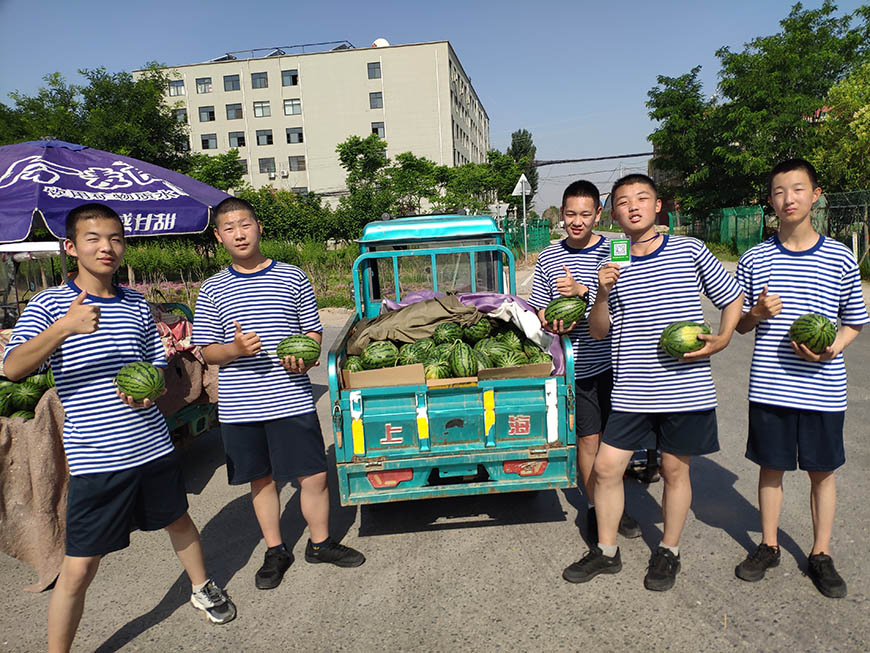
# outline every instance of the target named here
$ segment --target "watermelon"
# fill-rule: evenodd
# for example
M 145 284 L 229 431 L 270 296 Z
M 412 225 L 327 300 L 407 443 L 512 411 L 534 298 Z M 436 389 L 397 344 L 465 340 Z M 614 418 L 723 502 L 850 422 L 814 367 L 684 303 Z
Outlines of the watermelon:
M 15 383 L 6 379 L 2 379 L 0 382 L 0 393 L 7 393 L 11 391 L 15 385 Z
M 537 344 L 532 341 L 527 339 L 528 340 L 523 341 L 522 348 L 523 353 L 530 357 L 538 352 L 542 352 L 541 348 Z
M 23 381 L 15 384 L 9 393 L 12 407 L 17 411 L 33 411 L 44 391 L 42 388 L 28 380 Z
M 360 357 L 363 368 L 367 370 L 373 369 L 377 369 L 395 366 L 398 358 L 398 349 L 391 341 L 376 341 L 367 345 L 364 349 Z
M 406 365 L 418 363 L 422 363 L 426 359 L 427 353 L 419 344 L 415 342 L 413 343 L 406 343 L 399 349 L 398 364 L 401 365 Z
M 432 337 L 435 343 L 438 344 L 451 343 L 462 337 L 462 328 L 459 324 L 451 322 L 441 322 L 435 329 Z
M 436 344 L 432 338 L 427 337 L 416 341 L 414 344 L 423 352 L 429 352 Z
M 5 417 L 9 415 L 12 410 L 12 403 L 10 394 L 7 392 L 0 392 L 0 416 Z
M 165 382 L 162 372 L 149 362 L 142 361 L 125 364 L 119 371 L 115 378 L 115 384 L 119 391 L 138 402 L 147 398 L 153 401 L 160 396 L 165 388 Z
M 552 324 L 558 320 L 562 320 L 564 326 L 568 326 L 573 322 L 578 322 L 584 317 L 587 306 L 587 302 L 579 297 L 560 297 L 550 302 L 545 309 L 544 317 L 548 324 Z
M 35 374 L 30 376 L 27 380 L 41 388 L 45 391 L 53 385 L 53 380 L 48 371 L 47 373 Z
M 482 351 L 473 348 L 473 352 L 477 360 L 478 364 L 478 370 L 483 369 L 492 368 L 493 364 L 490 358 Z
M 523 335 L 515 326 L 511 325 L 510 327 L 504 330 L 497 336 L 497 340 L 505 345 L 510 349 L 516 351 L 522 351 L 523 341 Z
M 276 349 L 276 355 L 279 359 L 283 359 L 288 356 L 294 356 L 302 359 L 305 365 L 310 365 L 317 361 L 321 352 L 321 344 L 314 339 L 306 335 L 300 334 L 296 334 L 283 339 L 278 345 Z
M 825 316 L 817 313 L 809 313 L 801 316 L 794 321 L 789 330 L 789 339 L 798 344 L 803 344 L 815 354 L 821 354 L 834 342 L 837 332 L 835 324 Z
M 478 371 L 478 363 L 471 346 L 458 339 L 454 344 L 448 358 L 448 363 L 453 374 L 457 377 L 468 377 L 475 376 Z
M 51 387 L 55 387 L 56 385 L 54 376 L 53 371 L 50 367 L 46 373 L 46 375 L 49 389 Z
M 442 343 L 431 348 L 427 353 L 427 360 L 442 361 L 446 362 L 454 344 L 452 343 Z
M 488 318 L 484 316 L 476 323 L 463 328 L 463 338 L 467 341 L 473 344 L 489 336 L 492 330 L 492 324 Z
M 529 359 L 521 352 L 514 350 L 509 350 L 494 357 L 492 359 L 496 366 L 500 368 L 513 367 L 527 364 Z
M 348 356 L 345 362 L 344 369 L 345 369 L 351 372 L 359 372 L 365 369 L 362 364 L 361 360 L 359 356 Z
M 552 362 L 552 356 L 546 353 L 539 349 L 537 349 L 528 353 L 528 364 L 537 363 Z
M 430 360 L 424 364 L 424 374 L 426 379 L 441 379 L 450 378 L 451 375 L 449 366 L 447 362 L 443 361 Z
M 677 321 L 669 325 L 662 331 L 659 342 L 660 346 L 669 356 L 679 359 L 686 353 L 697 351 L 704 347 L 705 342 L 697 337 L 700 333 L 710 334 L 711 330 L 708 325 L 690 321 Z
M 8 416 L 11 418 L 22 418 L 26 420 L 34 419 L 34 412 L 30 410 L 19 410 Z
M 481 351 L 496 363 L 496 358 L 504 355 L 513 350 L 511 350 L 508 346 L 501 342 L 493 339 L 485 339 L 485 344 L 481 346 Z

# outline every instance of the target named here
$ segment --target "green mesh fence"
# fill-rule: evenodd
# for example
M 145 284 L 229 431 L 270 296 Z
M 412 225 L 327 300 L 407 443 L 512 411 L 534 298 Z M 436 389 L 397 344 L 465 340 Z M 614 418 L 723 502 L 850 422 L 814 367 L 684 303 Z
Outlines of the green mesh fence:
M 740 255 L 754 245 L 761 242 L 764 222 L 764 212 L 762 206 L 751 206 L 731 207 L 720 209 L 703 218 L 697 218 L 676 212 L 669 214 L 670 233 L 683 233 L 707 242 L 731 244 Z
M 538 252 L 544 249 L 550 242 L 550 230 L 548 221 L 541 219 L 529 219 L 527 225 L 528 252 Z M 523 251 L 524 245 L 523 223 L 521 219 L 504 219 L 502 227 L 505 234 L 506 246 L 516 251 Z
M 868 232 L 868 224 L 870 224 L 870 190 L 852 191 L 853 192 L 833 193 L 823 195 L 814 207 L 812 218 L 816 230 L 841 242 L 853 250 L 860 264 L 868 258 L 868 246 L 870 239 Z

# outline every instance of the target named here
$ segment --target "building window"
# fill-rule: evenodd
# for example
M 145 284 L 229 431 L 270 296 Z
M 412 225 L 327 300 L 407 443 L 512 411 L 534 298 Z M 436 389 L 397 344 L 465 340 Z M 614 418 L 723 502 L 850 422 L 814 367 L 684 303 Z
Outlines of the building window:
M 371 128 L 372 134 L 376 134 L 379 138 L 385 138 L 385 126 L 384 122 L 371 122 Z
M 302 128 L 295 127 L 297 128 L 286 128 L 286 139 L 288 144 L 303 143 L 303 132 Z
M 175 108 L 174 113 L 176 121 L 183 124 L 187 122 L 187 108 L 181 108 L 176 110 Z
M 217 134 L 213 133 L 209 134 L 201 134 L 201 144 L 203 150 L 213 149 L 217 149 Z
M 272 130 L 271 129 L 267 130 L 257 130 L 256 133 L 257 145 L 272 145 L 273 141 Z
M 269 157 L 267 158 L 259 158 L 259 169 L 260 173 L 274 173 L 276 170 L 274 157 Z
M 227 120 L 241 119 L 243 116 L 241 103 L 236 103 L 234 104 L 227 104 L 225 108 L 226 108 L 226 114 Z
M 171 80 L 169 83 L 169 96 L 181 96 L 185 94 L 184 85 L 184 80 Z
M 196 78 L 196 88 L 198 94 L 211 93 L 212 91 L 212 77 L 205 77 L 203 78 Z
M 378 109 L 383 108 L 383 96 L 382 92 L 373 92 L 369 93 L 370 103 L 370 109 Z
M 229 132 L 229 146 L 232 148 L 237 148 L 246 146 L 245 136 L 245 132 Z
M 216 120 L 214 106 L 203 106 L 199 108 L 199 118 L 200 122 L 208 122 Z
M 248 161 L 245 159 L 240 159 L 240 163 L 242 166 L 243 170 L 243 174 L 248 174 Z
M 281 70 L 282 80 L 282 86 L 294 86 L 298 85 L 298 70 L 294 69 L 290 70 Z
M 258 101 L 253 103 L 255 117 L 269 117 L 271 114 L 269 101 Z
M 251 84 L 253 89 L 268 88 L 268 77 L 266 72 L 256 72 L 251 74 Z
M 303 171 L 306 169 L 304 156 L 289 156 L 289 169 L 292 171 Z
M 370 62 L 367 64 L 368 74 L 368 79 L 381 79 L 381 66 L 380 62 Z
M 307 195 L 308 193 L 308 188 L 306 187 L 292 187 L 291 189 L 293 193 L 297 194 L 298 195 Z
M 301 101 L 297 98 L 291 99 L 284 99 L 284 115 L 300 115 L 302 112 Z
M 224 79 L 224 91 L 235 91 L 240 90 L 240 76 L 237 74 L 233 75 L 225 75 L 223 79 Z

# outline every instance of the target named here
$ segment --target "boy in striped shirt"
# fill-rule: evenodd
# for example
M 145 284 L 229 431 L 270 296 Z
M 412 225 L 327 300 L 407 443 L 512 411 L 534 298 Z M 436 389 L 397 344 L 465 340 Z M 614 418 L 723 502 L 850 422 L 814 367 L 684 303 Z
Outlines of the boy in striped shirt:
M 280 532 L 281 505 L 276 482 L 298 482 L 302 515 L 308 524 L 310 537 L 305 550 L 305 561 L 312 563 L 331 563 L 343 567 L 359 567 L 365 560 L 362 554 L 329 538 L 329 501 L 324 444 L 307 373 L 311 366 L 291 355 L 279 361 L 274 353 L 282 338 L 301 333 L 321 342 L 322 329 L 311 284 L 301 268 L 265 257 L 260 249 L 261 226 L 250 203 L 238 198 L 226 198 L 214 209 L 215 236 L 232 257 L 232 265 L 203 282 L 196 304 L 192 343 L 201 346 L 206 363 L 220 366 L 218 411 L 227 463 L 228 480 L 231 485 L 250 484 L 253 508 L 267 547 L 263 564 L 254 576 L 257 589 L 277 588 L 293 560 Z
M 129 546 L 129 532 L 136 526 L 144 531 L 166 529 L 174 550 L 193 584 L 191 603 L 216 623 L 226 623 L 236 617 L 236 609 L 225 593 L 206 574 L 199 532 L 189 516 L 182 469 L 161 413 L 148 398 L 139 404 L 117 391 L 112 380 L 124 364 L 145 360 L 161 368 L 166 366 L 164 349 L 145 297 L 132 289 L 115 286 L 111 279 L 120 266 L 125 249 L 124 229 L 117 212 L 102 204 L 85 204 L 72 210 L 66 220 L 65 252 L 78 259 L 78 273 L 72 281 L 40 292 L 25 306 L 4 354 L 5 375 L 15 382 L 49 362 L 65 413 L 63 441 L 70 472 L 66 528 L 66 554 L 49 602 L 48 645 L 49 651 L 69 651 L 82 615 L 86 591 L 94 578 L 103 555 Z
M 594 492 L 600 540 L 582 559 L 566 568 L 562 577 L 571 582 L 587 582 L 600 573 L 619 573 L 622 559 L 616 544 L 617 527 L 624 508 L 623 474 L 634 450 L 659 446 L 662 451 L 661 473 L 664 483 L 662 506 L 664 529 L 661 544 L 653 551 L 644 581 L 645 588 L 659 592 L 670 589 L 680 568 L 679 541 L 691 502 L 690 457 L 718 451 L 716 402 L 709 357 L 727 346 L 741 313 L 742 291 L 700 240 L 656 233 L 655 217 L 662 206 L 653 181 L 645 175 L 628 175 L 615 182 L 611 195 L 613 216 L 631 241 L 629 266 L 607 263 L 599 269 L 597 292 L 588 320 L 591 337 L 598 339 L 611 335 L 614 381 L 611 412 L 594 465 L 596 480 Z M 657 344 L 662 330 L 674 321 L 704 321 L 699 289 L 722 311 L 718 334 L 702 335 L 704 347 L 677 360 L 667 355 Z
M 785 470 L 804 469 L 810 477 L 813 544 L 806 571 L 821 593 L 831 598 L 845 597 L 847 586 L 834 566 L 829 550 L 836 503 L 834 471 L 845 462 L 843 432 L 847 386 L 843 352 L 870 319 L 864 305 L 858 266 L 849 248 L 816 232 L 811 223 L 812 205 L 821 195 L 814 166 L 802 159 L 790 159 L 775 166 L 769 178 L 769 200 L 780 221 L 777 234 L 747 251 L 738 261 L 737 278 L 745 292 L 744 311 L 736 329 L 741 333 L 756 330 L 749 386 L 749 430 L 746 457 L 759 465 L 758 491 L 763 541 L 735 569 L 736 576 L 747 581 L 758 581 L 781 560 L 776 536 L 783 497 L 782 481 Z M 840 325 L 833 343 L 819 355 L 789 339 L 789 328 L 795 319 L 806 313 L 817 313 Z
M 588 504 L 586 517 L 588 542 L 595 544 L 598 540 L 597 523 L 594 505 L 594 482 L 593 465 L 600 443 L 601 433 L 609 415 L 612 381 L 610 339 L 594 340 L 589 334 L 586 317 L 573 324 L 548 324 L 544 316 L 546 305 L 560 297 L 580 297 L 589 300 L 590 288 L 597 286 L 598 267 L 607 259 L 609 249 L 605 238 L 592 232 L 601 216 L 599 189 L 589 181 L 579 180 L 569 185 L 563 193 L 561 212 L 567 236 L 558 243 L 546 247 L 539 255 L 535 266 L 530 304 L 536 308 L 543 327 L 559 335 L 567 334 L 572 342 L 575 364 L 575 419 L 578 444 L 578 468 Z M 629 538 L 640 537 L 639 524 L 624 512 L 619 522 L 619 534 Z

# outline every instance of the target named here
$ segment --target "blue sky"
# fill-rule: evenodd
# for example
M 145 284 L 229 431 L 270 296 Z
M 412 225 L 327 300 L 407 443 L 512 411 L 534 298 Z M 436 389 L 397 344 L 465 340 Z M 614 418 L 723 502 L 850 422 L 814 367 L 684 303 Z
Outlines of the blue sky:
M 173 65 L 209 60 L 225 51 L 346 39 L 358 47 L 368 46 L 376 37 L 385 37 L 393 44 L 450 40 L 490 117 L 492 146 L 503 150 L 509 145 L 511 132 L 522 127 L 532 131 L 539 159 L 577 158 L 650 151 L 647 137 L 654 127 L 645 108 L 648 90 L 655 85 L 657 75 L 677 76 L 700 64 L 707 92 L 714 92 L 718 65 L 714 50 L 726 45 L 738 50 L 753 37 L 775 33 L 793 2 L 773 0 L 687 1 L 678 0 L 599 2 L 580 0 L 521 2 L 428 1 L 380 2 L 281 1 L 263 0 L 256 2 L 152 0 L 146 3 L 96 0 L 0 0 L 0 101 L 9 103 L 8 92 L 36 93 L 45 74 L 59 72 L 72 81 L 79 81 L 77 69 L 104 66 L 111 71 L 136 69 L 151 60 Z M 540 210 L 559 201 L 562 188 L 575 178 L 588 177 L 605 190 L 621 171 L 646 170 L 643 158 L 609 162 L 540 167 L 541 186 L 536 204 Z M 863 2 L 842 0 L 838 5 L 842 13 L 851 12 Z M 822 0 L 810 1 L 803 6 L 817 8 Z

